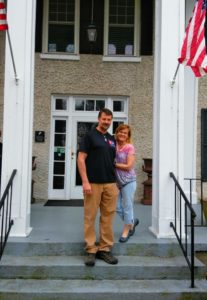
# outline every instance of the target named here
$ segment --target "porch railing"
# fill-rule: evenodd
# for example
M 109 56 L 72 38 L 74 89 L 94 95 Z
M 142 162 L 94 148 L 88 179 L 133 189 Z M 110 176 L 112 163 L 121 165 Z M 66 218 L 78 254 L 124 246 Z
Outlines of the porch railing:
M 11 218 L 12 197 L 13 181 L 16 174 L 17 170 L 13 170 L 11 176 L 3 194 L 0 201 L 0 230 L 1 234 L 0 239 L 0 259 L 1 259 L 10 231 L 13 224 L 13 220 Z
M 196 216 L 195 212 L 192 207 L 184 192 L 176 178 L 174 174 L 171 171 L 170 176 L 173 180 L 175 185 L 175 211 L 174 222 L 170 222 L 170 225 L 174 231 L 185 258 L 189 267 L 191 274 L 191 287 L 193 288 L 195 287 L 194 282 L 194 220 Z M 190 247 L 188 241 L 188 235 L 190 242 Z M 188 223 L 190 218 L 190 225 Z
M 199 186 L 198 184 L 197 188 L 199 193 L 199 189 L 200 191 L 200 195 L 197 197 L 200 198 L 200 218 L 199 222 L 198 219 L 195 226 L 200 227 L 198 226 L 203 227 L 207 226 L 207 222 L 205 221 L 204 220 L 204 204 L 206 204 L 205 200 L 204 199 L 204 184 L 207 184 L 206 178 L 205 180 L 201 178 L 184 178 L 184 180 L 189 181 L 189 195 L 191 206 L 192 204 L 192 198 L 193 198 L 192 194 L 192 190 L 193 182 L 199 182 L 200 184 L 200 189 Z

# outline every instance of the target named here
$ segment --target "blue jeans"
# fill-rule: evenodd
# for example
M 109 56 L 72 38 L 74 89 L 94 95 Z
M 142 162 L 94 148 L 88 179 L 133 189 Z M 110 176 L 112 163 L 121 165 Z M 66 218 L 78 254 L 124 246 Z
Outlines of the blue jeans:
M 124 222 L 126 224 L 133 224 L 134 222 L 134 212 L 133 208 L 134 204 L 134 197 L 136 189 L 137 183 L 136 185 L 136 181 L 134 181 L 127 184 L 120 188 L 118 198 L 116 211 L 121 218 Z

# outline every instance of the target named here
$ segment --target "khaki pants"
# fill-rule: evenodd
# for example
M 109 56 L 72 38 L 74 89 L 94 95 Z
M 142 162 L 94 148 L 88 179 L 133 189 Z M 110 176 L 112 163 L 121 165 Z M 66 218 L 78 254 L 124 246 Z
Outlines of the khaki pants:
M 113 220 L 115 215 L 118 192 L 118 189 L 115 183 L 105 184 L 91 184 L 92 190 L 92 194 L 85 196 L 84 201 L 84 235 L 86 246 L 85 248 L 88 253 L 95 253 L 98 251 L 110 251 L 114 243 L 113 226 Z M 100 236 L 99 243 L 100 244 L 96 245 L 96 231 L 95 227 L 96 217 L 100 207 L 100 213 L 99 230 Z

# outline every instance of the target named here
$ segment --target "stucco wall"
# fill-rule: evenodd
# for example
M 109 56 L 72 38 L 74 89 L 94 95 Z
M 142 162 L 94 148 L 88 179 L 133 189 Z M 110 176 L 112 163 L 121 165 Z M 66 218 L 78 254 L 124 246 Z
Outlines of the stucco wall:
M 34 190 L 34 197 L 40 199 L 47 199 L 48 175 L 48 163 L 50 128 L 51 104 L 51 95 L 59 93 L 69 95 L 82 94 L 116 96 L 122 95 L 129 96 L 129 123 L 133 129 L 133 139 L 137 152 L 137 161 L 136 168 L 138 176 L 138 190 L 136 198 L 139 202 L 143 194 L 143 187 L 142 182 L 147 178 L 145 174 L 142 170 L 142 157 L 152 157 L 152 124 L 153 70 L 153 57 L 142 57 L 141 63 L 136 63 L 102 62 L 102 56 L 94 55 L 81 55 L 80 61 L 44 60 L 40 58 L 39 54 L 36 54 L 35 69 L 35 99 L 34 122 L 34 130 L 44 130 L 46 135 L 45 144 L 34 143 L 33 150 L 33 154 L 37 156 L 37 169 L 32 173 L 35 181 Z

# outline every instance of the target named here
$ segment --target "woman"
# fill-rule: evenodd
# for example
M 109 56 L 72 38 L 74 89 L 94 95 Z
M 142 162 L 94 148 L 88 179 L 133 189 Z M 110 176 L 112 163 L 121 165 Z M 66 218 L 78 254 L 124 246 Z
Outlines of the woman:
M 134 205 L 134 197 L 136 189 L 136 174 L 134 169 L 135 155 L 135 149 L 131 142 L 131 130 L 130 126 L 125 124 L 120 124 L 117 128 L 115 132 L 115 136 L 117 144 L 116 147 L 115 173 L 116 171 L 117 184 L 119 188 L 119 193 L 117 205 L 117 212 L 121 218 L 124 222 L 122 234 L 119 240 L 121 242 L 127 242 L 128 238 L 133 235 L 135 231 L 135 227 L 139 224 L 139 220 L 134 218 L 133 203 Z

